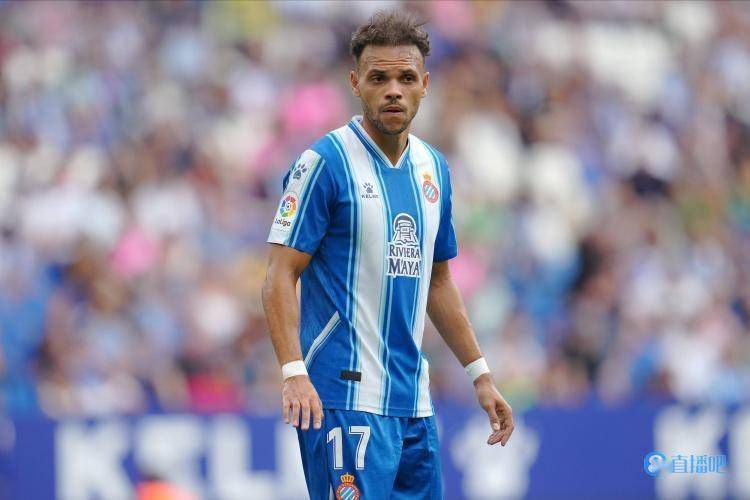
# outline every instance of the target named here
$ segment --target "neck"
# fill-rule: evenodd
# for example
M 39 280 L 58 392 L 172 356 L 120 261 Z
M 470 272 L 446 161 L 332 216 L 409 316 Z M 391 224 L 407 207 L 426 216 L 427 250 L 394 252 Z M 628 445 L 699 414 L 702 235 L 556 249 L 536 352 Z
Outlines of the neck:
M 409 130 L 408 128 L 399 134 L 395 135 L 388 134 L 384 134 L 373 125 L 365 114 L 362 121 L 362 126 L 375 143 L 383 152 L 393 165 L 396 165 L 407 145 Z

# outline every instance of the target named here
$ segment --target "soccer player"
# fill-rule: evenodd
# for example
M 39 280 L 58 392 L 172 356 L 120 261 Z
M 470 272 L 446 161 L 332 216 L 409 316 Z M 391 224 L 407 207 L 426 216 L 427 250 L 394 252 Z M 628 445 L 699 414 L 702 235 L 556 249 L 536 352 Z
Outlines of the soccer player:
M 349 77 L 353 94 L 361 99 L 363 114 L 317 141 L 296 160 L 284 180 L 284 192 L 267 241 L 272 244 L 262 297 L 272 339 L 283 376 L 282 409 L 285 421 L 297 427 L 306 483 L 312 499 L 443 498 L 437 431 L 428 386 L 428 363 L 420 350 L 426 312 L 473 382 L 479 404 L 487 412 L 492 430 L 487 443 L 505 445 L 514 429 L 511 408 L 495 387 L 447 264 L 458 252 L 452 221 L 450 172 L 443 155 L 408 131 L 428 88 L 429 73 L 425 71 L 425 58 L 429 53 L 429 36 L 411 16 L 399 12 L 379 13 L 354 32 L 350 47 L 355 63 Z M 296 296 L 296 283 L 301 277 L 301 307 Z

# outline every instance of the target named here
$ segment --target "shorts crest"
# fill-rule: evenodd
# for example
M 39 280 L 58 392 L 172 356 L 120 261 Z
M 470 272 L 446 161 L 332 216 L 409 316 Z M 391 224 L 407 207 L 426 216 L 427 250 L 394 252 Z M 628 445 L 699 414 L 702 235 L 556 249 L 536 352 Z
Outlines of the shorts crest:
M 360 493 L 358 489 L 354 484 L 355 477 L 348 473 L 341 476 L 341 483 L 336 490 L 336 500 L 360 500 Z

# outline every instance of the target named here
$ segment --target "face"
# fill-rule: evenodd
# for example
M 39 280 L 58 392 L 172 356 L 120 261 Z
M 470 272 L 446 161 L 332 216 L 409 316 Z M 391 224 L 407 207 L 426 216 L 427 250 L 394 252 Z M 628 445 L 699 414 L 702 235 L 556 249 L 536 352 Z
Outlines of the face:
M 351 72 L 350 76 L 353 94 L 361 99 L 365 116 L 381 133 L 388 135 L 398 135 L 407 129 L 418 110 L 421 99 L 426 93 L 430 74 L 424 71 L 423 58 L 417 47 L 412 45 L 402 46 L 377 46 L 367 45 L 361 54 L 357 68 Z

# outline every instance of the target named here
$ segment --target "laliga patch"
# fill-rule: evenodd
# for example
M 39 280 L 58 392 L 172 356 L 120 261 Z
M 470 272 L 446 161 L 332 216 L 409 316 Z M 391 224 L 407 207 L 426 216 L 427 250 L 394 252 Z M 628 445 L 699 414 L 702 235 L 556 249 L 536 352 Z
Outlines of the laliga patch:
M 293 192 L 287 192 L 282 198 L 276 218 L 274 220 L 274 226 L 278 229 L 284 231 L 289 231 L 291 228 L 291 224 L 299 208 L 299 202 L 298 195 Z
M 426 173 L 422 174 L 424 181 L 422 187 L 422 191 L 424 195 L 426 200 L 431 203 L 436 203 L 439 198 L 439 191 L 437 187 L 431 180 L 431 176 Z
M 354 484 L 355 477 L 348 473 L 341 476 L 341 483 L 336 490 L 336 496 L 337 500 L 360 500 L 360 492 Z

